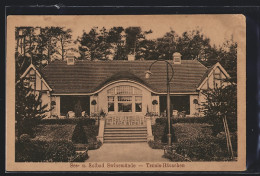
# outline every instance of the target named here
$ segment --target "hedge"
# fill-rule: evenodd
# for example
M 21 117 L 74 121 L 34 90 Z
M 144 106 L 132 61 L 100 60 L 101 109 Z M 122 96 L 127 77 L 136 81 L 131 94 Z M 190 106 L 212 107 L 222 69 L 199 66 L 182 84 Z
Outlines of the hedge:
M 15 147 L 15 161 L 18 162 L 68 162 L 77 155 L 76 154 L 75 148 L 72 142 L 66 141 L 48 141 L 32 140 L 26 141 L 16 140 Z
M 80 122 L 83 126 L 86 125 L 95 125 L 96 120 L 95 119 L 85 118 L 73 118 L 69 119 L 42 119 L 40 122 L 40 124 L 76 124 Z
M 193 161 L 225 161 L 230 160 L 227 149 L 226 140 L 225 136 L 214 137 L 212 136 L 203 136 L 205 137 L 196 138 L 193 140 L 187 140 L 179 142 L 174 145 L 174 148 L 178 154 L 181 154 L 182 156 L 186 156 L 192 160 Z M 232 140 L 233 141 L 232 145 L 233 145 L 234 156 L 236 157 L 237 156 L 237 152 L 236 141 L 237 140 L 236 135 L 232 135 L 231 141 Z
M 208 123 L 208 118 L 204 117 L 186 117 L 184 118 L 171 118 L 173 124 L 178 123 Z M 160 117 L 162 118 L 157 118 L 156 121 L 157 124 L 163 124 L 167 123 L 168 119 L 166 118 Z

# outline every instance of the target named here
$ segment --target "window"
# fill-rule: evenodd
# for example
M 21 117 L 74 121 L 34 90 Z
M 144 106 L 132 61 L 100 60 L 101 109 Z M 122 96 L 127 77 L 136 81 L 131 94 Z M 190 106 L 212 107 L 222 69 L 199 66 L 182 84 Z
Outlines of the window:
M 108 96 L 108 112 L 114 112 L 114 97 L 112 96 Z
M 135 112 L 142 112 L 142 97 L 140 96 L 136 96 L 135 99 Z
M 131 94 L 129 95 L 133 94 L 133 87 L 131 86 L 118 86 L 117 89 L 117 94 L 122 95 L 124 95 Z
M 108 100 L 108 112 L 142 112 L 142 90 L 138 88 L 132 86 L 124 85 L 120 85 L 107 90 Z
M 132 112 L 132 96 L 118 96 L 118 112 Z

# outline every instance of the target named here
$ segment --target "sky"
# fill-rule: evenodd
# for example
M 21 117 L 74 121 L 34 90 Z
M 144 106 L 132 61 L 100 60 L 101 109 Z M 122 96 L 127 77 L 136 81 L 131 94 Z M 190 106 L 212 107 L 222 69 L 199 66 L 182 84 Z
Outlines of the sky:
M 65 15 L 61 16 L 16 16 L 16 26 L 61 26 L 72 29 L 73 40 L 80 36 L 81 36 L 84 29 L 87 33 L 92 27 L 96 27 L 100 28 L 104 27 L 108 29 L 115 26 L 121 26 L 125 28 L 131 26 L 140 26 L 143 31 L 152 29 L 153 33 L 147 36 L 148 39 L 153 39 L 164 36 L 164 34 L 172 29 L 179 35 L 180 35 L 185 31 L 196 29 L 200 29 L 202 33 L 211 40 L 211 44 L 215 44 L 217 46 L 222 44 L 225 40 L 230 39 L 232 34 L 234 40 L 238 41 L 245 19 L 243 15 L 137 15 L 91 15 L 82 15 L 78 16 L 74 15 Z

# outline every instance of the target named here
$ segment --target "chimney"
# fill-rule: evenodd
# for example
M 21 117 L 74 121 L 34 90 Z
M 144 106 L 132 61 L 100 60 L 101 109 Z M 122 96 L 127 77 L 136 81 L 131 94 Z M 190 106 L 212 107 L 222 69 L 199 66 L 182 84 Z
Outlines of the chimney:
M 75 59 L 73 53 L 67 53 L 66 57 L 67 61 L 67 65 L 74 65 L 75 63 Z
M 134 61 L 135 59 L 135 54 L 129 54 L 128 57 L 128 61 Z
M 181 54 L 177 52 L 176 51 L 173 55 L 173 64 L 181 64 Z

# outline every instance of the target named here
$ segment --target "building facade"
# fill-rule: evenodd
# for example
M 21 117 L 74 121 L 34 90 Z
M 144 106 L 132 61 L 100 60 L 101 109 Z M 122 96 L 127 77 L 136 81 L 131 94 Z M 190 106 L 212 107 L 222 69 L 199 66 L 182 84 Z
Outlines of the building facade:
M 165 62 L 157 62 L 151 69 L 152 74 L 149 79 L 145 79 L 145 73 L 154 61 L 139 61 L 135 60 L 121 61 L 75 61 L 72 56 L 65 61 L 55 61 L 50 63 L 41 70 L 37 69 L 34 65 L 30 65 L 22 76 L 30 78 L 28 82 L 36 92 L 42 92 L 42 104 L 48 104 L 49 108 L 54 108 L 48 114 L 48 119 L 53 116 L 63 118 L 70 112 L 74 111 L 75 105 L 80 104 L 82 111 L 89 116 L 100 113 L 101 111 L 105 112 L 108 116 L 135 116 L 142 117 L 149 113 L 159 116 L 166 112 L 166 96 L 167 92 L 166 85 L 166 66 Z M 175 53 L 172 60 L 167 61 L 173 65 L 174 72 L 172 81 L 170 83 L 171 111 L 174 113 L 182 112 L 186 116 L 202 116 L 201 106 L 205 99 L 202 93 L 203 90 L 220 86 L 224 84 L 223 80 L 230 77 L 222 66 L 218 63 L 209 69 L 196 60 L 181 60 L 181 54 Z M 169 74 L 171 75 L 171 69 Z

